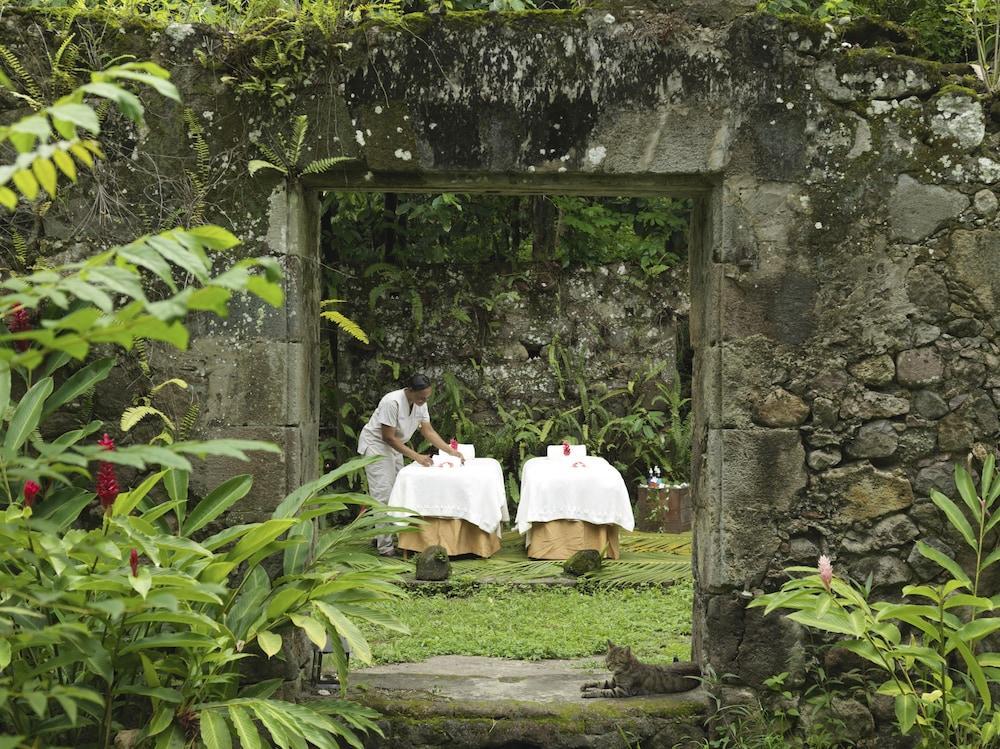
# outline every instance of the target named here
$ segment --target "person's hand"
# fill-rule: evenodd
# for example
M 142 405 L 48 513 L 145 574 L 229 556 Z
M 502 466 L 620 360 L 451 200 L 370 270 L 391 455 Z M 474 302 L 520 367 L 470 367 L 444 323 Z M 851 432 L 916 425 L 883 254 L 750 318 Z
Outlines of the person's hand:
M 448 454 L 461 460 L 463 465 L 465 461 L 464 455 L 457 449 L 453 449 L 449 447 L 447 451 Z
M 414 461 L 425 467 L 430 467 L 433 465 L 433 461 L 431 457 L 426 455 L 418 455 Z

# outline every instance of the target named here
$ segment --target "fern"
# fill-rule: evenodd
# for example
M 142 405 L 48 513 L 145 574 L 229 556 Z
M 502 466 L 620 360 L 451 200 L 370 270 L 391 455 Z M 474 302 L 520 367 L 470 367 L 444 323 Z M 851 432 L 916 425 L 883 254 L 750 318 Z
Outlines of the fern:
M 151 373 L 146 342 L 145 338 L 137 338 L 134 342 L 133 346 L 138 358 L 138 364 L 144 376 L 150 377 Z
M 366 345 L 370 342 L 366 333 L 354 322 L 336 310 L 326 310 L 321 313 L 321 317 L 337 324 L 340 329 Z
M 313 174 L 318 174 L 326 171 L 341 163 L 355 161 L 355 159 L 348 157 L 339 156 L 322 159 L 314 160 L 302 170 L 302 175 Z
M 12 227 L 11 231 L 13 248 L 18 262 L 22 268 L 26 268 L 28 264 L 28 246 L 24 237 L 18 229 Z
M 296 117 L 293 125 L 292 142 L 290 150 L 287 155 L 287 163 L 292 164 L 297 164 L 300 160 L 305 140 L 305 136 L 308 129 L 308 116 L 304 114 Z
M 168 416 L 158 409 L 147 405 L 135 406 L 126 408 L 122 415 L 120 422 L 120 427 L 123 432 L 129 431 L 145 418 L 152 416 L 159 417 L 162 421 L 171 431 L 175 431 L 173 423 Z
M 177 440 L 186 440 L 192 431 L 200 413 L 200 407 L 196 402 L 192 402 L 182 418 L 178 426 L 177 435 Z
M 40 88 L 35 80 L 26 70 L 19 59 L 5 46 L 0 43 L 0 59 L 7 68 L 21 83 L 30 98 L 29 103 L 34 110 L 42 109 L 44 97 Z

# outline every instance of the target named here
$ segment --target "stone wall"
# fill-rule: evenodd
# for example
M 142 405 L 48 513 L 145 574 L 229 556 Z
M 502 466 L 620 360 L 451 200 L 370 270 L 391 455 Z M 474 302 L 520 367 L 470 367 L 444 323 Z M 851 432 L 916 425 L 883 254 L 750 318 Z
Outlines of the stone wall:
M 619 263 L 608 266 L 561 268 L 557 265 L 529 266 L 516 270 L 487 266 L 459 267 L 429 266 L 411 270 L 402 293 L 389 293 L 372 308 L 365 303 L 379 279 L 365 278 L 362 268 L 339 267 L 337 296 L 351 301 L 343 310 L 378 338 L 367 346 L 343 334 L 337 335 L 338 353 L 334 371 L 324 375 L 324 388 L 335 387 L 363 409 L 354 420 L 365 419 L 383 394 L 394 387 L 393 366 L 398 366 L 402 378 L 415 371 L 426 372 L 438 386 L 437 399 L 442 398 L 442 375 L 451 374 L 469 391 L 463 403 L 471 419 L 485 423 L 498 424 L 497 403 L 507 410 L 524 405 L 552 409 L 566 406 L 559 387 L 576 403 L 577 378 L 582 378 L 592 396 L 643 382 L 650 403 L 657 394 L 656 383 L 669 384 L 683 354 L 689 305 L 685 265 L 651 279 L 638 268 Z M 322 426 L 325 431 L 336 427 L 336 414 L 327 414 Z M 411 289 L 419 295 L 419 316 L 415 317 Z
M 246 89 L 238 96 L 221 75 L 247 80 L 255 48 L 196 29 L 176 26 L 155 37 L 140 28 L 103 39 L 107 49 L 156 59 L 173 70 L 189 105 L 205 122 L 214 174 L 204 212 L 247 240 L 246 253 L 272 252 L 287 265 L 287 308 L 239 308 L 229 322 L 198 325 L 203 357 L 190 376 L 209 404 L 210 432 L 273 438 L 287 447 L 284 465 L 258 464 L 257 510 L 272 506 L 283 491 L 314 472 L 317 319 L 316 188 L 686 195 L 696 200 L 691 272 L 696 428 L 693 492 L 696 514 L 695 657 L 752 683 L 795 666 L 798 636 L 794 626 L 743 609 L 754 590 L 778 585 L 784 565 L 830 553 L 837 569 L 872 575 L 877 586 L 924 578 L 932 572 L 912 554 L 915 537 L 960 552 L 927 501 L 931 487 L 949 490 L 949 467 L 978 442 L 994 448 L 997 440 L 1000 227 L 997 217 L 1000 148 L 994 116 L 965 73 L 890 52 L 871 30 L 790 24 L 740 11 L 739 3 L 670 3 L 671 10 L 452 15 L 442 19 L 416 18 L 404 29 L 366 25 L 333 42 L 310 42 L 301 72 L 288 84 L 295 110 L 310 114 L 309 158 L 344 153 L 356 162 L 288 185 L 248 177 L 253 139 L 288 130 L 288 111 L 273 113 Z M 160 199 L 159 221 L 187 202 L 195 159 L 176 107 L 157 103 L 133 151 L 114 157 L 98 176 L 99 190 L 75 189 L 43 218 L 44 235 L 54 250 L 78 245 L 89 251 L 136 229 L 130 195 Z M 0 40 L 20 53 L 47 32 L 9 13 L 0 22 Z M 251 399 L 224 384 L 223 368 L 252 370 L 274 388 Z M 105 221 L 70 232 L 96 205 Z M 196 49 L 208 54 L 216 69 L 197 63 Z

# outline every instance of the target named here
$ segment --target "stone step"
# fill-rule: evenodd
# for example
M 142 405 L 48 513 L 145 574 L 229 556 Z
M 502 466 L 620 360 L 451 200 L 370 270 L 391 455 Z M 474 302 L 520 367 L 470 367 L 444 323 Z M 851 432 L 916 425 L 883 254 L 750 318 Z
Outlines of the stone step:
M 607 671 L 580 666 L 595 665 L 595 659 L 534 662 L 463 656 L 441 656 L 419 663 L 386 665 L 357 671 L 351 675 L 351 698 L 378 711 L 383 716 L 379 723 L 386 736 L 367 736 L 365 749 L 550 749 L 617 748 L 668 749 L 699 746 L 705 735 L 703 726 L 709 707 L 708 695 L 701 689 L 675 694 L 615 699 L 583 699 L 580 694 L 581 683 L 608 677 Z

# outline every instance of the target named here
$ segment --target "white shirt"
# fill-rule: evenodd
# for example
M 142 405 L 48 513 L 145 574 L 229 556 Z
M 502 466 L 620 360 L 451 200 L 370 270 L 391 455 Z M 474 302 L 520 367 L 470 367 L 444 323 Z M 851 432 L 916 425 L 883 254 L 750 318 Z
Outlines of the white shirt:
M 357 450 L 359 454 L 372 453 L 391 456 L 395 453 L 394 449 L 382 439 L 381 426 L 385 425 L 394 428 L 396 436 L 403 442 L 407 442 L 421 424 L 430 422 L 427 405 L 411 405 L 407 399 L 404 388 L 387 394 L 382 398 L 367 424 L 361 430 Z

